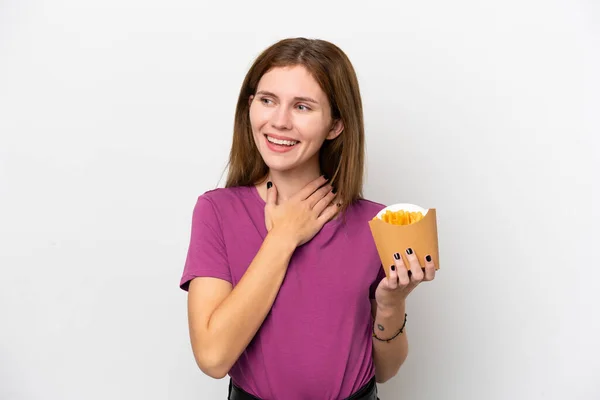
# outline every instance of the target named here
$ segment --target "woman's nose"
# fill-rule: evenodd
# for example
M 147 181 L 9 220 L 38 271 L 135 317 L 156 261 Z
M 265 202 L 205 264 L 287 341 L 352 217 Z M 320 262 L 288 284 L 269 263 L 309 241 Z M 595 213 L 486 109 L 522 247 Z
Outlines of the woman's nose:
M 271 123 L 274 128 L 285 130 L 286 129 L 291 129 L 292 126 L 291 121 L 291 116 L 289 110 L 283 106 L 279 106 L 273 113 L 271 119 Z

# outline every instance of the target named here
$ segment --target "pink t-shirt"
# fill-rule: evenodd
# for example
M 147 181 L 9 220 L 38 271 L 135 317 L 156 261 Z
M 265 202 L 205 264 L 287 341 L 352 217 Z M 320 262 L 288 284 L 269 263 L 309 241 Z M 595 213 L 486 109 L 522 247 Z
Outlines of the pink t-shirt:
M 258 332 L 229 372 L 234 383 L 251 394 L 263 399 L 335 399 L 346 398 L 368 382 L 375 375 L 372 354 L 372 327 L 370 298 L 374 298 L 374 290 L 384 274 L 368 223 L 384 205 L 366 200 L 361 200 L 348 209 L 346 223 L 339 218 L 329 221 L 312 240 L 296 249 L 290 261 L 287 273 L 274 304 Z M 196 277 L 214 277 L 226 280 L 234 286 L 239 282 L 261 245 L 267 233 L 264 220 L 265 203 L 254 186 L 213 189 L 200 196 L 193 211 L 191 240 L 180 286 L 184 290 L 188 289 L 189 281 Z

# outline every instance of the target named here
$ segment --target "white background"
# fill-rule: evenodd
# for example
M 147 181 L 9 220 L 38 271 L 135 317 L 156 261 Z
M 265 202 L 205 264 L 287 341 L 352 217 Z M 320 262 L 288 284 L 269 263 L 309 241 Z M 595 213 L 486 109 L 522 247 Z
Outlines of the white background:
M 0 400 L 65 399 L 226 399 L 227 379 L 216 381 L 202 375 L 195 365 L 188 340 L 185 293 L 177 288 L 188 244 L 192 208 L 198 195 L 220 183 L 231 141 L 234 108 L 241 82 L 254 57 L 274 41 L 291 36 L 322 38 L 338 44 L 350 57 L 358 73 L 364 102 L 368 159 L 365 196 L 384 203 L 408 202 L 438 209 L 441 268 L 435 281 L 414 291 L 408 302 L 410 355 L 397 377 L 380 387 L 381 399 L 600 399 L 600 330 L 599 215 L 600 7 L 596 1 L 451 1 L 325 2 L 211 2 L 184 0 L 25 1 L 0 1 Z

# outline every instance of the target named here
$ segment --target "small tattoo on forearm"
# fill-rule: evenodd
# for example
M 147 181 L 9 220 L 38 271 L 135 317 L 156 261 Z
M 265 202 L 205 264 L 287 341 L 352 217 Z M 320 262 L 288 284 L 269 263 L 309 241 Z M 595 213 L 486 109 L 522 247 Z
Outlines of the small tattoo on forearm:
M 380 331 L 384 331 L 384 329 L 383 325 L 379 324 L 377 326 Z

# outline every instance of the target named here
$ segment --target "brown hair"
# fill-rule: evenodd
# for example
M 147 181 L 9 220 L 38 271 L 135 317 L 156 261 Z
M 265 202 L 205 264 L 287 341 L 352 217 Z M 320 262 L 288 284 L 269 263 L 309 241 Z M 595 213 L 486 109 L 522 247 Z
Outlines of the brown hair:
M 341 211 L 345 211 L 348 206 L 362 197 L 364 158 L 364 128 L 362 102 L 356 73 L 346 54 L 337 46 L 324 40 L 300 38 L 292 38 L 279 41 L 262 52 L 253 63 L 244 80 L 239 95 L 235 115 L 232 145 L 228 164 L 229 168 L 225 187 L 248 186 L 264 181 L 268 174 L 268 167 L 264 162 L 254 142 L 249 115 L 249 97 L 254 95 L 261 77 L 273 68 L 300 65 L 304 66 L 313 76 L 327 96 L 331 107 L 331 115 L 334 120 L 341 119 L 345 130 L 334 139 L 325 141 L 320 149 L 319 158 L 322 173 L 327 175 L 338 192 L 338 200 L 341 204 Z

